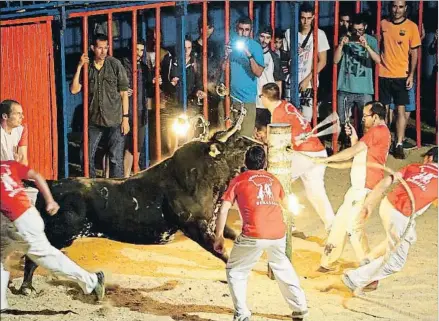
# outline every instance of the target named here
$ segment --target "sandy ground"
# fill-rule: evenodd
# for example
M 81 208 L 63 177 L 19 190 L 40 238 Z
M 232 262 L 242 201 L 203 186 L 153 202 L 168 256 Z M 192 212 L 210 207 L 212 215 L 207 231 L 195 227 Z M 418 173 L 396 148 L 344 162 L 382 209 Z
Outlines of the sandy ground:
M 94 320 L 183 320 L 187 321 L 232 320 L 233 308 L 225 277 L 224 264 L 193 242 L 178 234 L 176 240 L 168 245 L 140 246 L 93 238 L 77 240 L 66 252 L 72 259 L 91 271 L 105 270 L 109 283 L 106 300 L 101 304 L 97 304 L 92 296 L 84 296 L 77 286 L 69 282 L 54 279 L 40 268 L 33 284 L 39 292 L 31 297 L 17 295 L 13 287 L 8 293 L 9 303 L 12 310 L 1 315 L 1 320 Z M 381 282 L 379 289 L 360 298 L 353 297 L 339 279 L 343 269 L 357 266 L 351 245 L 347 245 L 338 271 L 325 275 L 315 272 L 318 267 L 325 235 L 322 223 L 306 201 L 298 183 L 297 190 L 305 208 L 297 220 L 297 226 L 309 237 L 305 240 L 293 238 L 293 264 L 299 275 L 309 303 L 310 321 L 395 320 L 438 320 L 438 247 L 437 208 L 431 208 L 417 220 L 418 241 L 411 249 L 407 263 L 403 271 Z M 252 320 L 290 320 L 290 312 L 280 293 L 276 283 L 266 276 L 266 258 L 263 257 L 250 276 L 248 291 L 248 303 L 254 314 Z M 334 209 L 338 208 L 349 185 L 349 170 L 328 169 L 326 176 L 327 190 Z M 373 247 L 385 237 L 379 217 L 375 212 L 367 227 L 370 242 Z M 412 151 L 404 162 L 389 156 L 388 166 L 397 169 L 408 163 L 419 161 L 423 150 Z M 10 263 L 13 271 L 15 289 L 19 287 L 22 275 L 17 256 Z M 231 225 L 238 230 L 241 224 L 235 212 L 230 218 Z M 232 242 L 227 242 L 228 250 L 232 248 Z

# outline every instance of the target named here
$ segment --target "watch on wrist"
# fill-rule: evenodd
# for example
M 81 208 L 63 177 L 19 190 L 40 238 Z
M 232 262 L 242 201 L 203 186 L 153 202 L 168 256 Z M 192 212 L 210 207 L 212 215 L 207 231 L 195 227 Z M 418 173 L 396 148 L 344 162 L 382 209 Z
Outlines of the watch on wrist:
M 129 118 L 129 114 L 123 114 L 122 117 Z
M 249 56 L 247 56 L 249 60 L 255 57 L 252 55 Z

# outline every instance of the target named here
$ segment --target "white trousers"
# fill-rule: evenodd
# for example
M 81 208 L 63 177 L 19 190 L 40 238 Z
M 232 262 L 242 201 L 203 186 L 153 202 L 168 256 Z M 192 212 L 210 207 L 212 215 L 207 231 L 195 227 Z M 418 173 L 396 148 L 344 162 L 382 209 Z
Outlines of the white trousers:
M 371 256 L 380 255 L 368 264 L 346 273 L 354 285 L 361 288 L 376 280 L 381 280 L 401 270 L 405 264 L 410 246 L 415 243 L 416 239 L 415 224 L 413 224 L 405 239 L 401 241 L 399 248 L 394 248 L 398 241 L 405 231 L 409 222 L 409 217 L 405 216 L 394 208 L 387 198 L 384 198 L 381 203 L 379 211 L 386 234 L 386 240 L 376 247 L 373 251 L 376 255 L 371 254 Z
M 326 166 L 322 164 L 316 164 L 304 154 L 314 158 L 317 157 L 327 157 L 326 149 L 318 152 L 292 152 L 292 179 L 294 180 L 300 177 L 304 185 L 307 197 L 320 217 L 324 224 L 326 230 L 330 230 L 334 219 L 334 212 L 326 192 L 324 178 Z
M 7 232 L 10 237 L 13 241 L 6 245 L 2 244 L 2 250 L 1 257 L 4 258 L 10 253 L 15 250 L 23 251 L 28 257 L 38 265 L 48 270 L 55 275 L 64 277 L 77 283 L 86 294 L 92 293 L 97 284 L 97 277 L 95 273 L 89 273 L 80 267 L 61 252 L 50 244 L 44 232 L 44 223 L 39 213 L 35 207 L 31 207 L 14 222 Z M 1 265 L 1 271 L 5 271 L 2 263 Z M 2 293 L 2 297 L 6 294 Z
M 365 258 L 369 251 L 368 243 L 365 231 L 365 226 L 366 220 L 362 219 L 359 215 L 364 203 L 366 197 L 370 191 L 369 189 L 365 188 L 360 189 L 351 187 L 345 195 L 343 204 L 341 206 L 338 210 L 333 223 L 332 228 L 327 239 L 325 249 L 321 259 L 321 267 L 330 268 L 332 264 L 339 259 L 343 251 L 346 241 L 346 237 L 349 236 L 350 241 L 358 260 L 360 261 Z
M 229 286 L 236 313 L 236 314 L 243 317 L 252 315 L 246 304 L 247 282 L 249 274 L 253 267 L 259 260 L 264 250 L 268 253 L 268 262 L 273 272 L 283 296 L 293 312 L 293 316 L 300 318 L 307 314 L 307 306 L 305 294 L 300 285 L 298 277 L 291 263 L 285 253 L 286 241 L 285 237 L 276 240 L 258 239 L 250 238 L 240 235 L 234 243 L 226 268 L 226 272 Z

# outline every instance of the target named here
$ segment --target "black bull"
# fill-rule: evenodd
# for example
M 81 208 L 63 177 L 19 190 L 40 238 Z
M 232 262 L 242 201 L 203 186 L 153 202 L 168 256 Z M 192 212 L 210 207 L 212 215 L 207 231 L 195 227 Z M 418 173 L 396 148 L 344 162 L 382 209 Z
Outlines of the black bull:
M 183 145 L 169 158 L 154 166 L 127 179 L 96 179 L 74 178 L 48 182 L 54 198 L 60 204 L 60 210 L 55 216 L 49 216 L 45 211 L 44 198 L 39 193 L 36 205 L 42 216 L 46 226 L 45 231 L 49 241 L 55 247 L 59 249 L 70 246 L 76 238 L 84 236 L 99 236 L 122 242 L 138 244 L 156 244 L 170 242 L 177 230 L 181 230 L 185 235 L 222 260 L 227 262 L 227 256 L 219 254 L 213 250 L 215 222 L 220 201 L 229 181 L 238 173 L 243 164 L 246 150 L 257 142 L 235 134 L 222 142 L 214 136 L 209 142 L 194 141 Z M 21 290 L 32 289 L 32 277 L 37 265 L 26 257 L 23 282 Z M 224 234 L 226 238 L 235 239 L 236 233 L 227 225 Z

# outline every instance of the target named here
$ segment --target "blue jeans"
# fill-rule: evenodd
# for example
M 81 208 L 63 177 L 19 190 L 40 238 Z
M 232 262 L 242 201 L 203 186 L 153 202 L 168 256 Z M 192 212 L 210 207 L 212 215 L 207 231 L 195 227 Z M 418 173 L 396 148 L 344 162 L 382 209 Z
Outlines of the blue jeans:
M 368 94 L 363 94 L 351 93 L 342 91 L 338 91 L 338 110 L 337 108 L 339 118 L 341 124 L 345 124 L 347 120 L 346 121 L 346 117 L 350 117 L 352 113 L 352 107 L 356 106 L 358 108 L 360 119 L 361 121 L 363 108 L 366 103 L 373 100 L 372 95 Z
M 105 150 L 109 157 L 110 169 L 109 174 L 110 178 L 124 178 L 123 154 L 125 143 L 125 136 L 121 132 L 121 126 L 109 127 L 104 127 L 91 124 L 90 123 L 88 132 L 89 138 L 89 169 L 91 178 L 96 178 L 95 158 L 96 152 L 100 141 L 103 137 L 105 141 Z

